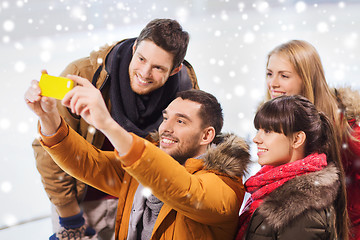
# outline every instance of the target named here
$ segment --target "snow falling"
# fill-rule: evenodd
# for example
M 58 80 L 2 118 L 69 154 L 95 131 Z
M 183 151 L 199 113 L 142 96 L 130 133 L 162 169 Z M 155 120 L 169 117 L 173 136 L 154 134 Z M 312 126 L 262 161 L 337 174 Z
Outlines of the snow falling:
M 0 239 L 20 239 L 22 234 L 26 234 L 26 239 L 47 239 L 51 232 L 50 218 L 35 222 L 12 227 L 20 222 L 50 215 L 50 204 L 42 186 L 40 176 L 37 172 L 31 144 L 34 138 L 38 137 L 36 130 L 37 119 L 24 103 L 23 96 L 32 79 L 39 79 L 41 69 L 47 69 L 50 74 L 57 75 L 73 60 L 86 56 L 103 45 L 125 38 L 137 36 L 146 23 L 155 18 L 176 18 L 190 34 L 191 38 L 186 59 L 194 66 L 201 88 L 214 94 L 220 101 L 224 110 L 225 123 L 224 131 L 234 132 L 250 141 L 254 135 L 252 121 L 255 109 L 265 96 L 265 67 L 267 53 L 279 44 L 292 39 L 303 39 L 313 44 L 320 54 L 330 87 L 349 86 L 360 90 L 359 68 L 359 54 L 360 4 L 357 0 L 341 1 L 328 0 L 318 1 L 274 0 L 270 1 L 226 0 L 144 1 L 146 0 L 122 1 L 86 0 L 81 1 L 59 0 L 48 1 L 42 0 L 0 0 L 0 50 L 3 61 L 0 71 L 2 77 L 0 119 L 0 130 L 2 150 L 0 161 L 3 166 L 0 171 L 0 230 Z

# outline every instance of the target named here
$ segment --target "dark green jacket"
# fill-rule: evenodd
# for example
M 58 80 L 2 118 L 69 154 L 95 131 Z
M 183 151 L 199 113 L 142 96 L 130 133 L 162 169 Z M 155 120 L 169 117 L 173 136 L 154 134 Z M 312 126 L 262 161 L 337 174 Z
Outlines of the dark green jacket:
M 340 185 L 338 171 L 334 165 L 329 166 L 320 171 L 296 177 L 290 180 L 267 196 L 251 217 L 246 236 L 246 240 L 308 240 L 312 239 L 327 240 L 331 240 L 336 239 L 334 202 Z

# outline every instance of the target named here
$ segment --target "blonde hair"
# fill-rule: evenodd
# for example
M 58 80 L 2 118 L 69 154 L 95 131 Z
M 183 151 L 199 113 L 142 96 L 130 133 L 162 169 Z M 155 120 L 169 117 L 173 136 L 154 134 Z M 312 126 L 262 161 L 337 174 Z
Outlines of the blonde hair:
M 326 81 L 324 72 L 320 57 L 316 49 L 308 42 L 301 40 L 292 40 L 280 45 L 275 48 L 268 54 L 266 67 L 268 66 L 270 57 L 275 54 L 287 58 L 294 68 L 295 70 L 302 80 L 302 89 L 300 94 L 308 99 L 316 106 L 318 110 L 323 112 L 334 122 L 336 134 L 338 138 L 339 143 L 341 143 L 350 136 L 350 128 L 346 120 L 346 117 L 343 117 L 344 113 L 344 109 L 339 109 L 339 103 L 334 93 L 330 89 Z M 268 90 L 267 95 L 267 99 L 270 99 L 270 95 Z

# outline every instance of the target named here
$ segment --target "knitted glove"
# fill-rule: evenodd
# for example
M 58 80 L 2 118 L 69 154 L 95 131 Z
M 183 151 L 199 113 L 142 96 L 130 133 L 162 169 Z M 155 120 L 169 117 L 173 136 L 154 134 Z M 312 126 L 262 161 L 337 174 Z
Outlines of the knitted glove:
M 69 217 L 63 218 L 59 217 L 59 222 L 61 226 L 61 227 L 57 233 L 55 233 L 51 236 L 50 236 L 49 240 L 76 240 L 87 239 L 86 236 L 92 236 L 96 233 L 94 229 L 85 225 L 85 221 L 83 217 L 83 213 L 81 211 L 79 214 Z

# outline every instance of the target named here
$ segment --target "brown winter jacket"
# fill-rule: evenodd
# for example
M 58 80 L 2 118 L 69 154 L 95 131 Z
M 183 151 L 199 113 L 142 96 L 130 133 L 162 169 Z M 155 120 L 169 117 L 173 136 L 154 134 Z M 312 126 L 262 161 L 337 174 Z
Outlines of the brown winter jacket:
M 133 134 L 133 143 L 131 148 L 125 156 L 120 157 L 115 153 L 98 150 L 69 128 L 63 122 L 56 135 L 49 137 L 43 137 L 42 143 L 57 164 L 70 174 L 82 181 L 109 194 L 119 197 L 116 224 L 116 239 L 125 240 L 128 233 L 129 219 L 135 193 L 139 183 L 150 188 L 153 194 L 161 200 L 164 204 L 158 216 L 153 230 L 151 239 L 192 239 L 196 240 L 227 239 L 233 239 L 236 231 L 239 209 L 243 199 L 244 193 L 242 178 L 249 162 L 248 145 L 241 139 L 233 135 L 227 135 L 217 147 L 211 147 L 202 159 L 189 158 L 183 167 L 171 157 L 151 143 Z M 122 163 L 133 163 L 126 168 Z
M 334 202 L 340 185 L 337 167 L 330 165 L 320 171 L 299 176 L 290 180 L 275 190 L 267 196 L 251 217 L 245 240 L 305 240 L 309 239 L 332 240 L 336 240 L 335 217 Z
M 35 139 L 32 144 L 36 161 L 37 168 L 40 174 L 44 188 L 51 202 L 58 207 L 63 207 L 75 201 L 81 201 L 85 194 L 86 185 L 67 174 L 60 168 L 58 166 L 44 150 L 37 139 Z M 107 80 L 109 75 L 105 69 L 105 60 L 110 51 L 118 44 L 122 42 L 121 41 L 109 46 L 107 45 L 103 47 L 98 51 L 93 51 L 90 56 L 75 61 L 69 64 L 61 74 L 64 78 L 67 74 L 77 75 L 92 81 L 95 74 L 97 79 L 95 77 L 96 86 L 99 90 Z M 67 123 L 85 139 L 96 147 L 101 148 L 105 138 L 103 134 L 88 124 L 81 118 L 72 114 L 58 101 L 58 108 L 60 113 Z M 192 67 L 185 59 L 183 63 L 184 66 L 181 71 L 189 76 L 192 82 L 192 88 L 199 89 L 195 73 Z M 102 89 L 103 97 L 110 111 L 111 106 L 107 88 Z

